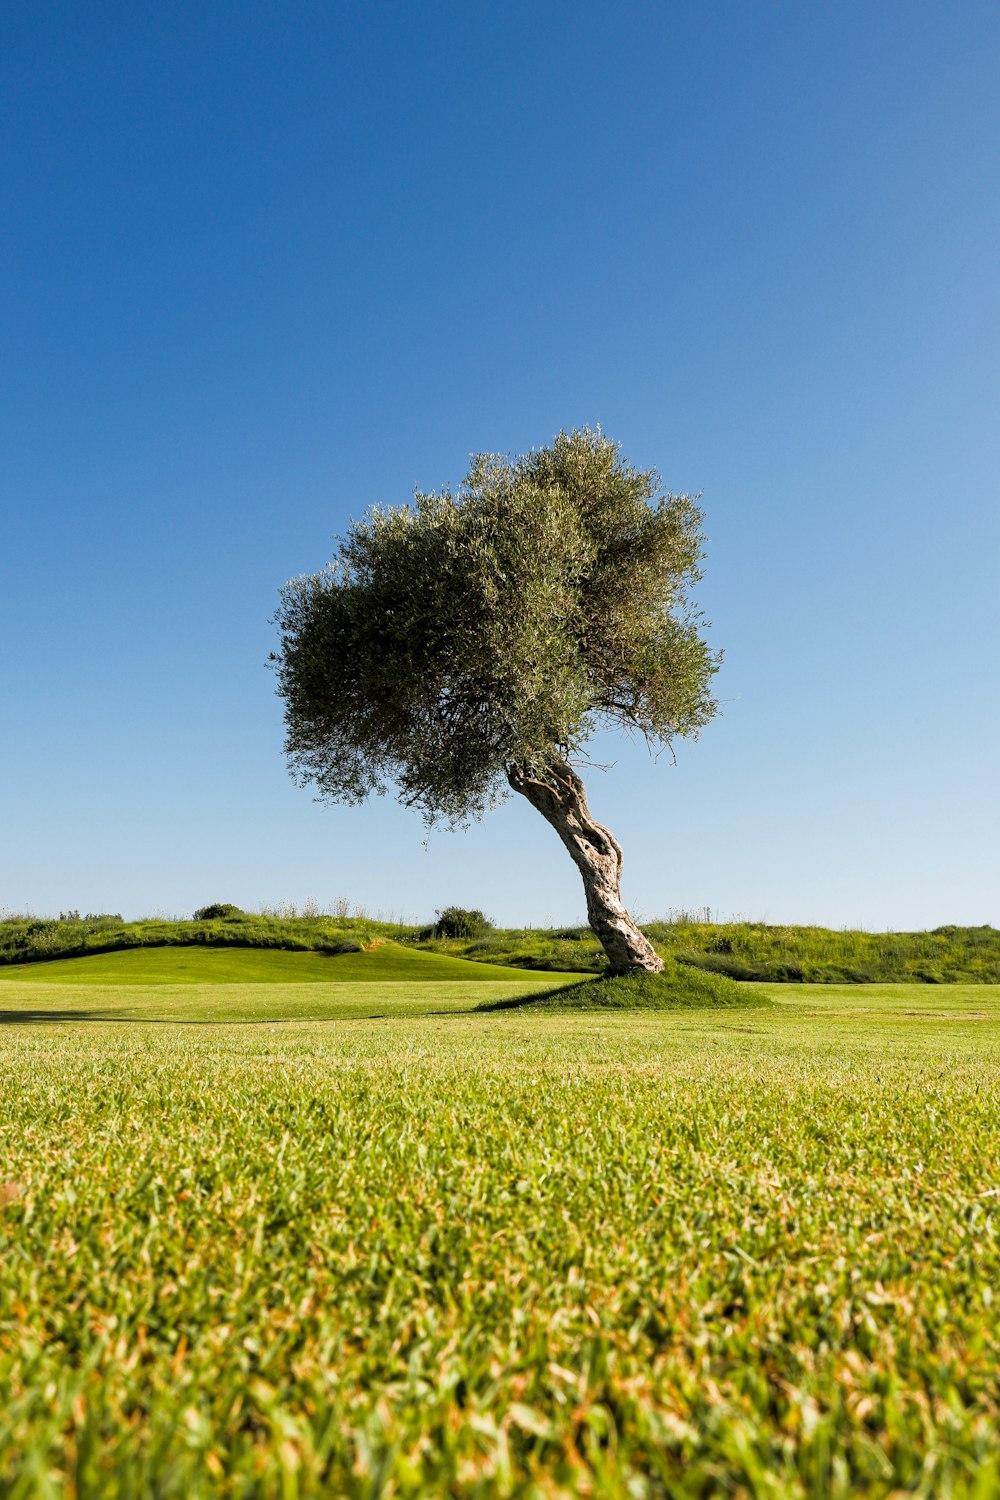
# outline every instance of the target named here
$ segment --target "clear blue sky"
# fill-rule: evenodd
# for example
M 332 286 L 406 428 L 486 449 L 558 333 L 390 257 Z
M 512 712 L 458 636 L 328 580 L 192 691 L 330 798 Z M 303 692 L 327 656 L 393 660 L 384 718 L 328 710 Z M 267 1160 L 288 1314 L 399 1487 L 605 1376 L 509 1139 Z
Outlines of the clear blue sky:
M 384 800 L 359 810 L 322 807 L 288 781 L 268 655 L 277 588 L 288 576 L 320 569 L 352 516 L 462 477 L 471 450 L 526 451 L 565 427 L 598 423 L 673 490 L 703 491 L 710 548 L 701 601 L 725 655 L 722 716 L 671 765 L 621 741 L 598 744 L 590 803 L 625 845 L 625 896 L 640 916 L 705 905 L 723 914 L 870 927 L 1000 922 L 997 684 L 1000 430 L 1000 7 L 986 0 L 783 0 L 567 3 L 70 3 L 14 0 L 0 18 L 3 200 L 0 593 L 2 643 L 0 909 L 187 913 L 203 902 L 349 901 L 421 919 L 448 902 L 481 907 L 502 923 L 579 920 L 583 890 L 555 835 L 527 806 L 509 803 L 466 835 L 425 835 L 418 817 Z

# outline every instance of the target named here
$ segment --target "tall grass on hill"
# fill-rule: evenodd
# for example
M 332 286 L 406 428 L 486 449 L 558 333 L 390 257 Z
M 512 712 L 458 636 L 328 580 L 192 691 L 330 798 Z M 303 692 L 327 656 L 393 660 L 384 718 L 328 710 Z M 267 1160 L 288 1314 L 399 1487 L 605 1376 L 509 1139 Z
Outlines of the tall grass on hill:
M 13 915 L 0 920 L 0 964 L 72 957 L 139 947 L 189 946 L 271 948 L 293 951 L 345 952 L 388 940 L 474 961 L 545 972 L 599 974 L 606 967 L 603 952 L 589 927 L 493 929 L 476 936 L 437 936 L 435 928 L 369 917 L 356 910 L 353 915 L 288 916 L 241 913 L 205 921 L 153 920 L 123 922 L 118 915 L 80 917 L 74 912 L 60 919 Z M 643 930 L 663 957 L 689 967 L 741 981 L 809 983 L 1000 983 L 1000 930 L 988 925 L 979 927 L 942 926 L 926 932 L 878 933 L 738 921 L 726 923 L 699 922 L 680 914 L 674 919 L 644 923 Z
M 988 983 L 1000 982 L 1000 931 L 988 925 L 977 927 L 942 926 L 926 932 L 872 932 L 780 925 L 745 921 L 724 924 L 650 923 L 645 930 L 660 950 L 685 962 L 739 979 L 820 983 L 873 983 L 894 981 Z
M 69 921 L 20 916 L 0 923 L 0 964 L 77 957 L 143 947 L 191 946 L 261 948 L 334 953 L 360 950 L 380 939 L 405 937 L 417 931 L 355 918 L 280 919 L 242 913 L 236 916 L 199 921 L 153 920 L 130 922 L 100 918 Z
M 643 923 L 643 931 L 664 958 L 741 981 L 812 983 L 1000 983 L 1000 930 L 992 927 L 943 926 L 928 932 L 876 933 L 740 921 L 728 923 L 695 922 L 686 918 Z M 440 941 L 427 945 L 487 962 L 520 967 L 596 973 L 603 968 L 600 947 L 588 927 L 500 930 L 472 943 Z

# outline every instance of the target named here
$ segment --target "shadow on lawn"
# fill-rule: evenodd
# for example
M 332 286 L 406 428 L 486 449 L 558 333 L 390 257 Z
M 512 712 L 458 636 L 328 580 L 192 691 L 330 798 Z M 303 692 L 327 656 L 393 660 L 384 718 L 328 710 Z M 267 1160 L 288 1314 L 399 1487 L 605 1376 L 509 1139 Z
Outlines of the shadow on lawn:
M 548 1003 L 555 1001 L 561 996 L 567 999 L 573 991 L 580 989 L 591 990 L 591 985 L 574 981 L 568 984 L 560 985 L 541 991 L 535 991 L 526 995 L 481 1002 L 471 1008 L 474 1013 L 492 1012 L 518 1009 L 541 1002 Z
M 137 1018 L 118 1013 L 82 1010 L 38 1010 L 19 1009 L 17 1010 L 0 1010 L 0 1025 L 37 1024 L 48 1022 L 87 1021 L 131 1021 Z
M 180 1017 L 136 1015 L 110 1011 L 75 1010 L 25 1010 L 0 1010 L 0 1026 L 35 1025 L 72 1022 L 83 1023 L 104 1023 L 134 1025 L 214 1026 L 231 1024 L 254 1025 L 273 1025 L 301 1019 L 297 1017 L 265 1017 L 235 1021 L 224 1018 L 195 1019 Z
M 273 1027 L 278 1025 L 334 1023 L 407 1019 L 405 1013 L 396 1016 L 386 1013 L 364 1015 L 304 1016 L 267 1016 L 236 1018 L 229 1016 L 202 1018 L 138 1015 L 104 1011 L 78 1010 L 0 1010 L 0 1026 L 37 1025 L 66 1022 L 178 1026 L 261 1026 Z M 475 1014 L 481 1007 L 472 1006 L 467 1009 L 456 1009 L 423 1012 L 418 1019 Z
M 378 1020 L 403 1019 L 407 1013 L 397 1016 L 387 1013 L 347 1016 L 279 1016 L 198 1018 L 138 1015 L 112 1010 L 64 1009 L 0 1009 L 0 1027 L 11 1025 L 34 1025 L 50 1023 L 109 1023 L 155 1025 L 215 1026 L 220 1025 L 271 1025 L 304 1022 Z M 578 983 L 571 983 L 521 996 L 420 1013 L 428 1019 L 517 1009 L 538 1001 L 552 1002 L 578 988 Z

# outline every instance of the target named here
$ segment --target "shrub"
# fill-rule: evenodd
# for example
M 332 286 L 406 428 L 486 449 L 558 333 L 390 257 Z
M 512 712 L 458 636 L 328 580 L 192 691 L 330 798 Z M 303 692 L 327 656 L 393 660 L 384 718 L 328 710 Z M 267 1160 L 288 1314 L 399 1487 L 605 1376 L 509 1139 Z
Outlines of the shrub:
M 231 903 L 215 903 L 194 911 L 194 920 L 199 921 L 216 920 L 232 918 L 241 918 L 246 915 L 241 909 Z
M 479 910 L 470 910 L 455 906 L 450 906 L 436 913 L 438 919 L 434 927 L 434 935 L 438 937 L 455 938 L 479 938 L 493 929 L 493 923 Z

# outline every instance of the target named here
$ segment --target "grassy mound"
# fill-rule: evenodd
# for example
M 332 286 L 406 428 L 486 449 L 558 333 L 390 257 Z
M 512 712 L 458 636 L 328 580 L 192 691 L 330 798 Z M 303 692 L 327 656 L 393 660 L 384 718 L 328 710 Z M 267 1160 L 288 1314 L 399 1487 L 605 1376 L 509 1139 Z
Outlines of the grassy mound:
M 616 1009 L 666 1010 L 675 1009 L 764 1008 L 773 1004 L 770 998 L 747 985 L 667 959 L 662 973 L 596 978 L 513 1000 L 495 1001 L 477 1008 L 489 1010 L 524 1007 L 573 1010 Z
M 120 985 L 287 984 L 291 983 L 364 984 L 406 981 L 415 985 L 445 982 L 463 984 L 500 981 L 523 982 L 524 970 L 477 963 L 436 953 L 427 953 L 387 942 L 368 951 L 328 952 L 293 952 L 274 949 L 190 947 L 149 947 L 0 968 L 0 987 L 7 979 L 35 981 L 39 984 Z

